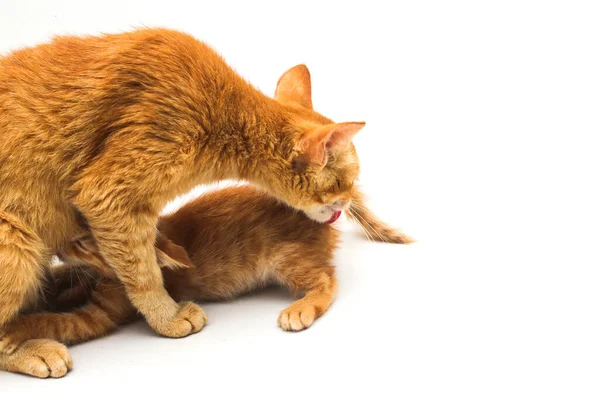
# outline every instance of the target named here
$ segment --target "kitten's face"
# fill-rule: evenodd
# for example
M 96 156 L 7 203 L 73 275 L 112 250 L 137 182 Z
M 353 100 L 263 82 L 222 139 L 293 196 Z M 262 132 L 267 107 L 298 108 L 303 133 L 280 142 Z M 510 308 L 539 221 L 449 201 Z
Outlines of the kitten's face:
M 96 243 L 92 236 L 88 235 L 82 235 L 63 245 L 61 249 L 57 252 L 57 256 L 64 262 L 68 264 L 78 264 L 83 263 L 97 270 L 103 276 L 110 278 L 116 278 L 116 274 L 114 271 L 101 255 Z
M 318 222 L 334 222 L 340 216 L 341 212 L 349 207 L 353 196 L 354 184 L 359 172 L 359 161 L 351 139 L 365 124 L 361 122 L 336 123 L 312 110 L 310 74 L 303 64 L 289 70 L 280 78 L 274 98 L 284 105 L 293 117 L 293 123 L 294 153 L 282 173 L 290 176 L 289 182 L 284 178 L 283 186 L 275 187 L 275 193 L 290 205 L 302 211 L 310 218 Z

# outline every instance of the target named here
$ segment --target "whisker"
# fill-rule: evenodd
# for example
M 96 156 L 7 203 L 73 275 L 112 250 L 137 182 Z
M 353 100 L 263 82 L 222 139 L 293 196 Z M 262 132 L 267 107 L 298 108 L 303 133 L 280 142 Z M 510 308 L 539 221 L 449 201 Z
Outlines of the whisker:
M 371 223 L 366 219 L 367 218 L 363 216 L 358 211 L 355 215 L 368 227 L 371 232 L 372 233 L 376 234 L 381 242 L 386 242 L 386 241 L 378 230 L 373 227 Z
M 360 229 L 362 230 L 366 237 L 368 241 L 372 242 L 376 242 L 375 241 L 371 235 L 369 233 L 363 226 L 359 224 Z
M 373 242 L 375 242 L 375 241 L 373 237 L 367 230 L 363 225 L 360 220 L 355 221 L 358 222 L 358 225 L 361 229 L 367 238 L 369 240 Z M 354 214 L 357 218 L 361 218 L 360 217 L 359 213 L 354 213 L 353 216 Z

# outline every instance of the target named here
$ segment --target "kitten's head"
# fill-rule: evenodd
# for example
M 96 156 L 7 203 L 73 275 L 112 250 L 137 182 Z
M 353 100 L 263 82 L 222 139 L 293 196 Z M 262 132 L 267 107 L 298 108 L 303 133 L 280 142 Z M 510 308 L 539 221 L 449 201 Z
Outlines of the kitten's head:
M 71 264 L 85 264 L 95 269 L 104 277 L 117 279 L 115 272 L 110 265 L 101 254 L 96 241 L 90 234 L 84 234 L 65 244 L 62 247 L 56 254 L 63 262 Z M 177 269 L 193 267 L 193 264 L 189 258 L 184 248 L 174 243 L 160 233 L 156 235 L 155 248 L 158 266 L 162 268 Z
M 84 234 L 77 237 L 69 242 L 65 243 L 57 252 L 57 255 L 63 263 L 77 265 L 84 264 L 95 269 L 103 276 L 110 278 L 116 278 L 116 275 L 114 271 L 102 256 L 93 237 L 88 234 Z
M 277 183 L 271 185 L 275 195 L 281 198 L 290 205 L 301 210 L 310 218 L 319 222 L 334 222 L 344 210 L 349 207 L 353 196 L 354 184 L 359 172 L 359 161 L 354 147 L 351 141 L 353 137 L 365 124 L 364 122 L 352 122 L 336 123 L 314 111 L 312 106 L 310 73 L 305 65 L 298 65 L 285 72 L 279 80 L 274 99 L 283 105 L 292 117 L 286 133 L 293 138 L 293 149 L 290 156 L 284 163 Z

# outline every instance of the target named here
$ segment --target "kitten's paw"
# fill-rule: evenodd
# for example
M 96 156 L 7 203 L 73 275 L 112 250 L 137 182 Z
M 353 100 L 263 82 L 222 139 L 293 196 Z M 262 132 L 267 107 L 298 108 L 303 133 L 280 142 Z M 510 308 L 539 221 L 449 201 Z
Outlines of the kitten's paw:
M 82 305 L 87 301 L 88 301 L 92 293 L 92 289 L 84 285 L 78 285 L 63 290 L 57 295 L 56 300 L 56 308 L 59 310 L 66 310 Z
M 281 312 L 278 321 L 279 326 L 286 331 L 301 331 L 311 326 L 316 318 L 316 311 L 314 305 L 297 305 L 293 304 Z
M 63 377 L 74 366 L 70 355 L 64 345 L 55 341 L 44 339 L 35 339 L 24 342 L 15 353 L 10 356 L 10 370 L 14 372 L 18 372 L 41 378 L 45 378 L 49 377 L 58 378 Z
M 167 326 L 162 329 L 160 333 L 164 336 L 175 338 L 181 338 L 200 331 L 207 322 L 207 316 L 203 309 L 198 305 L 192 302 L 184 302 L 180 304 L 180 308 L 175 317 L 171 320 Z

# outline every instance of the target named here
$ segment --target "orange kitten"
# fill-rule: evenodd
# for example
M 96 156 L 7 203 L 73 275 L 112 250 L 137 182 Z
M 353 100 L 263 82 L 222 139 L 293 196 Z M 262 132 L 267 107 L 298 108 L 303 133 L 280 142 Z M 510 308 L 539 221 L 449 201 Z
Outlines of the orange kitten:
M 318 223 L 308 218 L 302 213 L 284 205 L 263 192 L 249 186 L 241 186 L 224 189 L 206 194 L 189 203 L 173 214 L 161 217 L 158 227 L 160 232 L 155 251 L 169 293 L 176 301 L 229 299 L 269 284 L 278 284 L 305 295 L 280 313 L 278 324 L 285 330 L 297 331 L 307 328 L 328 309 L 333 299 L 337 283 L 334 273 L 333 254 L 338 244 L 339 232 L 330 224 Z M 25 341 L 32 339 L 52 339 L 67 343 L 85 341 L 105 334 L 138 315 L 128 298 L 124 287 L 118 280 L 100 253 L 93 238 L 85 236 L 74 241 L 61 252 L 60 257 L 68 263 L 85 262 L 100 272 L 101 280 L 90 279 L 91 301 L 66 313 L 35 313 L 23 315 L 16 321 L 7 325 L 2 344 L 13 351 Z M 64 284 L 80 266 L 71 267 L 67 265 L 55 271 Z M 32 366 L 22 366 L 20 371 L 43 377 L 53 374 L 51 368 L 35 374 Z M 78 297 L 90 294 L 67 292 L 67 296 Z M 203 314 L 203 324 L 207 317 Z

